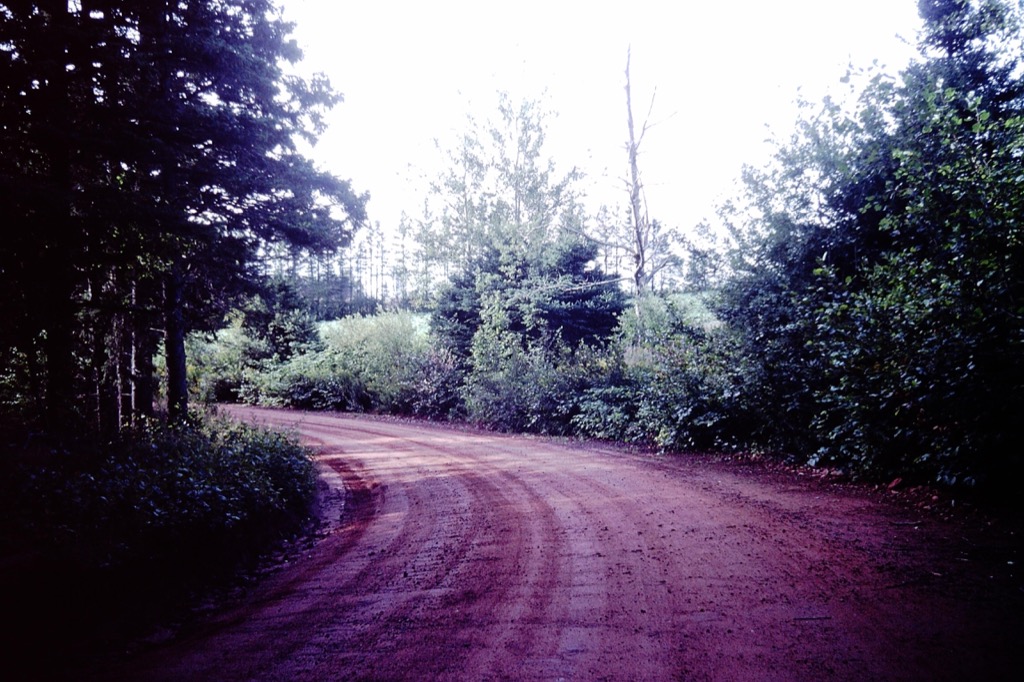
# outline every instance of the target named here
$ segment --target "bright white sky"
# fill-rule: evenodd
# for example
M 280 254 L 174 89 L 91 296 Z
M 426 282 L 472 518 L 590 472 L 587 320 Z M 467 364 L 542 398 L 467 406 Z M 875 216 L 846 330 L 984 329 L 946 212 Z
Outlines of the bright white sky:
M 496 112 L 497 91 L 507 90 L 515 102 L 536 97 L 557 116 L 548 121 L 548 152 L 562 168 L 580 167 L 590 178 L 587 189 L 589 206 L 625 204 L 623 179 L 627 173 L 624 74 L 627 45 L 631 44 L 634 115 L 642 122 L 656 88 L 652 121 L 658 123 L 645 137 L 640 161 L 651 217 L 685 230 L 714 214 L 714 205 L 735 193 L 734 184 L 743 163 L 764 163 L 769 131 L 787 137 L 795 120 L 798 94 L 817 102 L 825 94 L 846 92 L 839 82 L 849 64 L 868 67 L 876 59 L 894 73 L 910 59 L 919 22 L 916 0 L 713 0 L 681 2 L 643 0 L 595 1 L 381 0 L 283 0 L 286 18 L 297 22 L 295 35 L 306 55 L 303 70 L 326 72 L 346 100 L 331 115 L 330 128 L 312 154 L 322 166 L 372 194 L 369 217 L 391 230 L 403 212 L 419 216 L 423 197 L 420 178 L 437 176 L 440 160 L 433 141 L 450 139 L 463 125 L 469 111 L 482 121 Z

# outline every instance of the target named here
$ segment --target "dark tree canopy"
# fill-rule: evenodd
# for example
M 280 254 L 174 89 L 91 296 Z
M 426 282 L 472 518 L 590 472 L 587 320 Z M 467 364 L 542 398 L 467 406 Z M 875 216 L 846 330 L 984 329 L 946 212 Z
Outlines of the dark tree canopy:
M 255 281 L 255 264 L 265 244 L 281 241 L 308 250 L 330 250 L 344 242 L 363 217 L 364 198 L 356 195 L 349 184 L 314 168 L 296 147 L 300 137 L 312 141 L 323 129 L 322 113 L 341 99 L 321 76 L 308 81 L 284 73 L 281 64 L 297 62 L 301 55 L 271 0 L 50 2 L 0 3 L 0 57 L 5 75 L 0 90 L 0 139 L 6 152 L 0 160 L 0 191 L 11 236 L 0 247 L 0 283 L 10 295 L 3 302 L 5 352 L 16 355 L 44 397 L 46 410 L 58 424 L 82 395 L 94 396 L 88 412 L 104 421 L 123 421 L 152 404 L 152 357 L 161 339 L 151 331 L 161 327 L 168 368 L 170 411 L 180 417 L 186 410 L 183 339 L 187 330 L 218 324 L 227 305 Z
M 610 338 L 626 305 L 626 297 L 616 278 L 611 278 L 595 265 L 597 246 L 585 240 L 572 239 L 553 244 L 538 262 L 493 251 L 478 260 L 475 268 L 458 274 L 441 293 L 433 318 L 434 328 L 459 357 L 468 357 L 475 334 L 482 324 L 482 309 L 489 302 L 504 307 L 508 320 L 508 329 L 527 342 L 557 334 L 561 341 L 574 348 L 580 344 L 601 345 Z
M 922 471 L 948 482 L 979 482 L 979 476 L 1015 480 L 1004 473 L 1020 469 L 1022 437 L 1016 419 L 1024 405 L 1023 333 L 1020 301 L 1024 299 L 1024 254 L 1020 220 L 1024 206 L 1024 98 L 1019 9 L 993 0 L 921 0 L 920 57 L 896 78 L 874 74 L 852 115 L 829 101 L 814 117 L 803 122 L 790 144 L 781 148 L 774 169 L 748 172 L 749 199 L 757 235 L 737 251 L 737 273 L 721 313 L 743 331 L 764 380 L 762 413 L 780 448 L 815 451 L 811 460 L 878 472 Z

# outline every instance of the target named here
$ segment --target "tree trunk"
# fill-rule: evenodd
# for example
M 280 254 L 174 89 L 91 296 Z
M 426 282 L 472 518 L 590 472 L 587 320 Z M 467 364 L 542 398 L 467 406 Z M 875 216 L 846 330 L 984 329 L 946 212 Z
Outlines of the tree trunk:
M 43 116 L 52 129 L 42 141 L 49 172 L 51 198 L 39 226 L 44 235 L 43 240 L 42 265 L 45 276 L 41 283 L 40 312 L 45 331 L 46 383 L 45 421 L 51 429 L 62 430 L 71 427 L 69 420 L 75 400 L 75 311 L 73 298 L 75 289 L 74 248 L 77 239 L 72 222 L 71 202 L 72 184 L 71 157 L 69 145 L 69 89 L 67 69 L 68 21 L 68 7 L 66 2 L 51 0 L 44 7 L 50 17 L 51 40 L 48 45 L 47 92 Z
M 133 425 L 136 416 L 134 409 L 136 384 L 134 376 L 135 357 L 137 344 L 135 327 L 137 323 L 133 323 L 135 304 L 135 282 L 127 282 L 128 292 L 127 305 L 131 313 L 122 313 L 115 318 L 116 355 L 114 359 L 116 363 L 116 383 L 117 417 L 118 428 L 124 428 Z
M 46 334 L 44 343 L 46 379 L 45 419 L 49 427 L 59 430 L 68 429 L 75 402 L 75 380 L 77 372 L 74 354 L 75 343 L 74 330 L 74 283 L 72 273 L 70 249 L 55 247 L 50 250 L 50 258 L 44 259 L 44 267 L 50 268 L 42 303 L 47 307 L 43 315 L 43 324 Z M 56 215 L 52 218 L 55 223 L 61 220 L 61 216 Z
M 136 330 L 134 334 L 134 347 L 132 353 L 133 370 L 132 409 L 133 418 L 153 416 L 153 409 L 156 383 L 153 359 L 156 353 L 159 339 L 157 335 L 145 328 Z
M 630 167 L 630 202 L 633 224 L 634 274 L 637 302 L 637 312 L 639 316 L 639 299 L 645 290 L 647 282 L 646 266 L 647 254 L 647 238 L 648 234 L 646 217 L 643 213 L 641 205 L 641 184 L 639 178 L 638 163 L 637 158 L 639 143 L 635 134 L 631 95 L 630 66 L 630 52 L 627 50 L 626 79 L 627 119 L 629 136 L 628 147 L 628 155 Z
M 164 312 L 165 316 L 165 353 L 167 369 L 168 413 L 171 422 L 183 422 L 188 417 L 188 400 L 185 343 L 185 333 L 182 296 L 183 283 L 180 266 L 175 265 L 165 280 Z

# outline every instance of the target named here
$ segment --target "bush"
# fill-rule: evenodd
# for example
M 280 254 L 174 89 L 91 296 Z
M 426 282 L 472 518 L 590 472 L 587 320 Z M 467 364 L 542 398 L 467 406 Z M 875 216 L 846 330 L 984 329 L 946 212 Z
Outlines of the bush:
M 452 387 L 445 388 L 453 379 L 454 367 L 446 367 L 445 356 L 432 349 L 425 318 L 409 313 L 383 313 L 371 317 L 355 316 L 322 324 L 319 331 L 324 345 L 322 349 L 296 357 L 281 365 L 248 372 L 239 393 L 242 400 L 259 404 L 307 409 L 359 412 L 373 411 L 396 414 L 439 413 L 448 409 Z M 437 388 L 445 389 L 435 397 L 427 393 Z
M 465 374 L 453 352 L 448 350 L 431 348 L 422 359 L 418 372 L 418 379 L 412 399 L 412 415 L 433 420 L 448 420 L 464 415 L 461 390 Z
M 633 311 L 623 316 L 619 338 L 620 367 L 608 374 L 608 382 L 590 388 L 580 400 L 579 409 L 572 421 L 578 435 L 635 444 L 651 445 L 664 449 L 727 449 L 748 443 L 753 427 L 743 391 L 747 376 L 745 363 L 734 335 L 721 325 L 698 297 L 679 295 L 667 298 L 649 297 L 642 305 L 640 319 Z
M 818 273 L 833 297 L 818 309 L 816 336 L 808 345 L 817 352 L 827 385 L 816 394 L 820 409 L 812 424 L 821 445 L 810 461 L 876 477 L 902 476 L 953 484 L 1001 486 L 1021 469 L 1018 419 L 1024 395 L 1021 385 L 1020 334 L 1007 331 L 1020 322 L 978 304 L 972 277 L 970 285 L 911 250 L 891 257 L 866 273 L 857 288 L 842 282 L 825 267 Z
M 238 396 L 244 401 L 268 406 L 292 407 L 300 409 L 360 412 L 368 410 L 372 405 L 372 399 L 365 381 L 353 364 L 350 358 L 331 349 L 300 356 L 280 366 L 260 372 L 248 371 Z
M 276 540 L 299 531 L 308 518 L 315 489 L 313 466 L 308 454 L 293 438 L 220 419 L 180 426 L 168 426 L 150 421 L 102 446 L 77 446 L 50 454 L 48 462 L 23 477 L 22 512 L 25 530 L 41 543 L 46 553 L 70 561 L 84 568 L 103 569 L 131 566 L 159 567 L 161 574 L 194 564 L 214 566 L 234 563 L 259 553 Z
M 746 442 L 751 428 L 743 399 L 741 366 L 725 331 L 708 334 L 698 333 L 646 348 L 635 348 L 627 354 L 621 374 L 612 384 L 596 387 L 586 393 L 573 423 L 580 435 L 629 443 L 651 445 L 664 449 L 730 449 Z
M 576 349 L 568 348 L 557 336 L 535 341 L 525 340 L 522 335 L 485 324 L 478 330 L 473 341 L 472 368 L 466 378 L 462 394 L 468 418 L 473 422 L 502 431 L 565 435 L 573 432 L 572 421 L 580 408 L 580 401 L 588 389 L 600 381 L 603 352 L 582 344 Z
M 212 335 L 193 334 L 187 340 L 188 369 L 191 395 L 204 402 L 224 402 L 233 403 L 239 401 L 239 391 L 244 381 L 246 369 L 251 365 L 251 357 L 257 353 L 264 352 L 262 344 L 248 337 L 237 321 L 230 326 Z
M 320 331 L 328 352 L 343 360 L 345 365 L 365 385 L 368 407 L 376 411 L 407 414 L 411 412 L 420 380 L 420 369 L 428 360 L 431 350 L 431 345 L 426 316 L 405 312 L 393 312 L 367 316 L 355 316 L 324 324 Z

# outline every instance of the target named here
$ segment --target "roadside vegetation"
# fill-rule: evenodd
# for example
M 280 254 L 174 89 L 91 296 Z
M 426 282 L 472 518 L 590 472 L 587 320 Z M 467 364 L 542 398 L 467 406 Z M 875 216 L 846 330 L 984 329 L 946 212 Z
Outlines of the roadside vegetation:
M 298 78 L 287 69 L 302 57 L 272 0 L 217 2 L 8 3 L 0 6 L 0 58 L 5 76 L 0 87 L 0 195 L 4 208 L 4 236 L 0 244 L 0 575 L 13 594 L 4 604 L 15 634 L 4 643 L 4 656 L 17 677 L 21 658 L 38 667 L 55 658 L 63 627 L 80 624 L 70 641 L 84 641 L 124 615 L 129 636 L 139 633 L 129 625 L 192 604 L 204 591 L 310 528 L 315 482 L 310 454 L 291 438 L 210 418 L 189 405 L 187 336 L 224 325 L 225 315 L 258 292 L 276 301 L 260 273 L 267 253 L 282 249 L 306 253 L 332 252 L 344 244 L 365 217 L 364 202 L 348 182 L 316 169 L 299 148 L 323 132 L 323 114 L 341 99 L 324 77 Z M 267 327 L 250 352 L 269 362 L 303 350 Z M 260 326 L 259 309 L 252 309 L 249 322 Z M 50 679 L 34 667 L 28 678 Z
M 253 560 L 281 539 L 291 538 L 306 529 L 316 486 L 309 452 L 288 436 L 224 420 L 196 417 L 178 425 L 146 420 L 106 442 L 89 438 L 59 443 L 30 438 L 20 449 L 8 443 L 4 482 L 5 539 L 16 549 L 29 546 L 50 561 L 66 564 L 86 573 L 107 570 L 151 575 L 154 585 L 208 571 L 221 573 Z
M 190 621 L 195 610 L 244 586 L 284 546 L 299 546 L 312 529 L 316 480 L 309 452 L 289 436 L 195 414 L 186 422 L 172 424 L 146 419 L 108 441 L 89 435 L 56 438 L 30 432 L 6 431 L 0 474 L 0 573 L 11 588 L 4 609 L 13 629 L 0 648 L 14 677 L 24 674 L 33 679 L 65 679 L 64 672 L 83 663 Z
M 1019 11 L 1007 3 L 938 0 L 919 3 L 924 21 L 919 58 L 899 74 L 852 68 L 846 79 L 854 99 L 804 104 L 805 115 L 766 168 L 745 168 L 743 192 L 721 208 L 719 229 L 668 230 L 641 212 L 586 214 L 577 198 L 575 172 L 561 174 L 543 157 L 544 113 L 535 101 L 517 106 L 502 96 L 493 122 L 468 122 L 466 135 L 449 150 L 450 169 L 436 181 L 424 217 L 402 223 L 416 265 L 395 273 L 396 297 L 379 300 L 379 312 L 308 327 L 302 351 L 273 362 L 252 353 L 230 363 L 237 399 L 261 404 L 459 419 L 497 429 L 598 438 L 671 450 L 756 450 L 872 480 L 902 479 L 1008 496 L 1022 472 L 1022 440 L 1016 418 L 1024 404 L 1024 308 L 1024 252 L 1019 217 L 1024 214 L 1024 106 Z M 243 324 L 218 332 L 204 356 L 260 345 Z M 198 361 L 193 369 L 204 387 L 227 381 L 215 363 Z M 280 286 L 310 293 L 313 283 L 282 268 Z
M 0 87 L 0 190 L 8 228 L 0 249 L 0 402 L 3 550 L 105 575 L 189 573 L 246 561 L 306 525 L 313 486 L 309 456 L 287 438 L 198 416 L 192 402 L 228 402 L 466 421 L 498 430 L 600 439 L 672 451 L 757 451 L 875 481 L 907 480 L 1010 498 L 1024 475 L 1024 277 L 1024 63 L 1020 7 L 1000 0 L 920 0 L 919 57 L 900 74 L 850 68 L 851 100 L 810 103 L 768 167 L 744 169 L 741 193 L 722 207 L 717 225 L 667 226 L 650 216 L 643 199 L 640 146 L 646 123 L 635 131 L 627 72 L 628 192 L 595 211 L 583 199 L 579 173 L 546 157 L 543 104 L 499 94 L 493 119 L 471 121 L 445 149 L 446 169 L 433 181 L 422 212 L 385 229 L 366 220 L 365 200 L 348 182 L 319 171 L 299 151 L 323 131 L 323 114 L 341 99 L 324 79 L 288 76 L 281 65 L 301 58 L 271 0 L 184 3 L 165 12 L 134 1 L 94 9 L 70 2 L 52 11 L 32 2 L 0 10 L 0 55 L 10 75 Z

